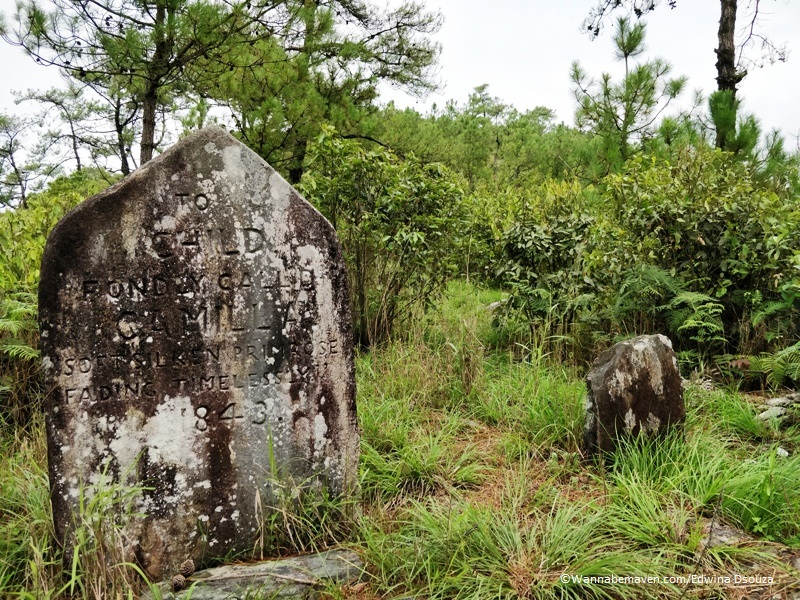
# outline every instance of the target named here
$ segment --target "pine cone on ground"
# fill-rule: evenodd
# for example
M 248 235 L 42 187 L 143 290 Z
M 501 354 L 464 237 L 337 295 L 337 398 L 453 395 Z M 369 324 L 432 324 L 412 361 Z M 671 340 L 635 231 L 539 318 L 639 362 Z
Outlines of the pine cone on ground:
M 177 592 L 183 589 L 186 584 L 186 580 L 184 576 L 180 574 L 176 574 L 172 579 L 172 588 L 173 592 Z
M 179 569 L 179 573 L 185 577 L 190 577 L 195 571 L 195 565 L 192 559 L 190 558 L 181 563 Z

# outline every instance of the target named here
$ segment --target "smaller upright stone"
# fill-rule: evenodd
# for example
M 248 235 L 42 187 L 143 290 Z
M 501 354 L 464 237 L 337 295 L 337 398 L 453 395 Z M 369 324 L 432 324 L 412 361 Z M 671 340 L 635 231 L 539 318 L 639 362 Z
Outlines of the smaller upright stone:
M 682 384 L 675 353 L 670 340 L 662 335 L 646 335 L 619 343 L 601 354 L 595 361 L 587 379 L 586 417 L 584 431 L 584 445 L 589 454 L 614 451 L 620 437 L 647 434 L 661 435 L 671 427 L 683 422 L 685 415 Z

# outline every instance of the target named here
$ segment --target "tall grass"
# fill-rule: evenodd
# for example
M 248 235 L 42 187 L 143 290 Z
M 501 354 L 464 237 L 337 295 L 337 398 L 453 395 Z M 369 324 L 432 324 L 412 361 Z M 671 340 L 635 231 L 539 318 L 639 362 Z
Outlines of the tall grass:
M 576 451 L 581 438 L 583 425 L 582 404 L 585 384 L 567 369 L 549 368 L 526 361 L 516 362 L 510 354 L 496 358 L 488 364 L 484 394 L 473 401 L 470 410 L 473 416 L 489 425 L 512 428 L 522 435 L 532 450 L 557 446 L 572 451 Z
M 684 429 L 658 439 L 626 440 L 606 463 L 583 462 L 581 453 L 583 372 L 557 364 L 547 345 L 527 346 L 523 352 L 492 347 L 492 314 L 484 308 L 500 296 L 462 284 L 452 287 L 441 304 L 403 337 L 357 357 L 358 408 L 362 439 L 359 507 L 326 496 L 323 491 L 276 480 L 259 539 L 254 540 L 255 556 L 315 550 L 347 540 L 363 555 L 368 571 L 365 591 L 325 590 L 334 597 L 353 600 L 406 597 L 437 599 L 587 599 L 740 597 L 743 590 L 737 587 L 624 584 L 609 585 L 581 577 L 751 574 L 767 567 L 778 582 L 770 594 L 797 583 L 797 572 L 763 552 L 773 541 L 800 547 L 800 438 L 796 429 L 758 422 L 752 403 L 735 392 L 687 389 L 687 417 Z M 129 598 L 148 583 L 114 543 L 134 491 L 107 486 L 87 496 L 74 543 L 66 556 L 53 548 L 43 429 L 39 420 L 28 430 L 1 438 L 0 457 L 0 597 L 39 598 Z M 740 527 L 756 541 L 707 547 L 708 530 L 723 524 Z M 777 453 L 778 443 L 791 454 Z
M 463 285 L 450 292 L 461 300 L 446 300 L 421 337 L 415 335 L 362 357 L 359 366 L 359 407 L 363 438 L 362 473 L 366 504 L 360 544 L 372 574 L 371 590 L 380 597 L 471 598 L 693 598 L 701 591 L 673 584 L 654 586 L 559 582 L 562 572 L 579 576 L 663 576 L 739 572 L 766 561 L 756 545 L 705 547 L 708 528 L 724 522 L 742 527 L 759 539 L 796 543 L 796 486 L 787 474 L 797 466 L 794 460 L 785 461 L 763 446 L 777 431 L 754 429 L 758 425 L 738 416 L 748 408 L 737 393 L 688 390 L 686 427 L 662 438 L 625 442 L 607 464 L 582 463 L 580 459 L 584 389 L 583 374 L 555 363 L 547 344 L 526 347 L 524 352 L 491 350 L 491 318 Z M 449 364 L 458 354 L 450 345 L 480 346 L 484 361 L 468 391 Z M 458 474 L 470 466 L 481 476 L 459 486 Z M 790 568 L 769 565 L 790 582 Z M 476 335 L 472 337 L 460 328 L 467 322 Z M 783 444 L 795 438 L 783 431 Z
M 64 550 L 55 546 L 46 465 L 46 448 L 43 426 L 39 419 L 32 424 L 30 431 L 19 431 L 15 437 L 6 436 L 0 454 L 0 578 L 0 597 L 37 598 L 131 598 L 147 584 L 141 573 L 129 563 L 131 557 L 122 534 L 125 523 L 135 516 L 131 509 L 133 499 L 139 491 L 101 480 L 91 488 L 82 490 L 77 518 Z
M 43 427 L 34 425 L 31 436 L 23 432 L 0 439 L 0 598 L 17 591 L 25 591 L 33 596 L 47 597 L 53 593 L 52 575 L 55 560 L 49 548 L 52 530 Z

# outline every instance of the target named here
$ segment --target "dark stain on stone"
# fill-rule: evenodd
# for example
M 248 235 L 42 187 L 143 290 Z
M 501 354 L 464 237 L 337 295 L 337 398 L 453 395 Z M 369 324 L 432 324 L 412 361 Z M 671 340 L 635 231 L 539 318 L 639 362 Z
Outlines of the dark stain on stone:
M 307 418 L 307 414 L 302 410 L 295 410 L 292 414 L 292 422 L 293 426 L 296 426 L 298 421 L 301 419 Z
M 326 374 L 320 381 L 320 388 L 319 392 L 320 396 L 326 399 L 325 403 L 319 405 L 319 412 L 322 414 L 329 431 L 338 431 L 341 426 L 339 405 L 334 401 L 335 397 L 334 389 L 332 383 Z M 332 446 L 334 454 L 338 454 L 341 450 L 339 436 L 329 436 L 328 443 Z
M 302 382 L 295 382 L 290 384 L 290 397 L 292 405 L 296 406 L 300 404 L 301 401 L 300 394 L 303 388 Z M 299 411 L 294 411 L 296 415 Z

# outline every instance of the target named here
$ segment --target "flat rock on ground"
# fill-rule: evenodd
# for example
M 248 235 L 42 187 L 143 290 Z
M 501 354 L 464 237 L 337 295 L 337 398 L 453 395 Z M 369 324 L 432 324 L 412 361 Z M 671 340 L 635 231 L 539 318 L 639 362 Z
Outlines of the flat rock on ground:
M 703 526 L 703 535 L 698 546 L 698 552 L 705 553 L 712 549 L 728 548 L 751 549 L 760 553 L 762 559 L 755 562 L 743 561 L 740 567 L 744 576 L 774 576 L 776 580 L 774 586 L 763 586 L 755 584 L 738 586 L 743 595 L 731 596 L 745 600 L 800 600 L 800 579 L 794 579 L 794 572 L 800 573 L 800 552 L 793 548 L 777 543 L 761 540 L 731 524 L 707 520 Z M 777 569 L 775 563 L 770 564 L 771 559 L 788 566 L 788 573 L 785 567 Z
M 800 394 L 796 393 L 784 396 L 772 398 L 760 402 L 760 412 L 757 417 L 764 421 L 774 419 L 778 419 L 782 426 L 787 426 L 797 419 L 791 414 L 800 411 Z
M 364 564 L 355 552 L 343 549 L 336 549 L 321 553 L 285 559 L 248 564 L 228 565 L 199 571 L 187 579 L 185 590 L 173 592 L 169 581 L 159 584 L 162 600 L 253 600 L 257 598 L 306 599 L 316 598 L 319 588 L 328 584 L 342 584 L 358 580 L 363 572 Z M 154 596 L 148 592 L 142 600 L 153 600 Z

